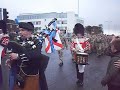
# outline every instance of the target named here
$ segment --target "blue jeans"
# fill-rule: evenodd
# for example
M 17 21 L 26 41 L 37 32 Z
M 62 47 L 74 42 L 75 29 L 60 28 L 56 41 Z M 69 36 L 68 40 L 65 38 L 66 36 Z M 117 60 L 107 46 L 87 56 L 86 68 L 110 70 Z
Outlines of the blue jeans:
M 0 87 L 2 87 L 2 73 L 1 64 L 0 67 Z
M 9 76 L 9 90 L 14 90 L 14 88 L 16 77 L 16 68 L 14 67 L 10 69 Z

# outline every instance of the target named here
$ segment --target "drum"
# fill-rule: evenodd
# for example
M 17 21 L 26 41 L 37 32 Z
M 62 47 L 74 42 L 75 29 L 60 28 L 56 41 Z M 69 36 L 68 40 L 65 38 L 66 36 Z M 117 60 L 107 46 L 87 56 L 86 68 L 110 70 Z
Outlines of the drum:
M 88 53 L 84 53 L 78 52 L 75 54 L 75 62 L 80 65 L 88 65 Z

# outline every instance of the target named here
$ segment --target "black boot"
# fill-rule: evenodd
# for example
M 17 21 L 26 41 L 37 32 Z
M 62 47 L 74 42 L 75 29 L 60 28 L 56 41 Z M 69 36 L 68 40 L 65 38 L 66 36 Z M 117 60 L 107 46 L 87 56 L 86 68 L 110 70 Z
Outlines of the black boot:
M 78 76 L 78 81 L 76 83 L 81 86 L 83 86 L 84 73 L 79 73 Z
M 78 64 L 76 64 L 76 66 L 77 78 L 78 79 L 76 83 L 81 86 L 83 86 L 84 73 L 85 72 L 81 73 L 79 71 Z
M 63 66 L 63 61 L 61 59 L 61 62 L 59 64 L 60 67 Z
M 85 73 L 80 73 L 79 76 L 80 74 L 79 78 L 81 87 L 82 86 L 83 86 L 84 74 Z

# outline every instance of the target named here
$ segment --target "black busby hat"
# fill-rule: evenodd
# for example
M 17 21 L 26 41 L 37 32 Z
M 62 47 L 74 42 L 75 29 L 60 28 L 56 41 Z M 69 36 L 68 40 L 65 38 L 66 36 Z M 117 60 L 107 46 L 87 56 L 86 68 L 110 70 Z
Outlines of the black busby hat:
M 84 36 L 84 30 L 85 30 L 83 25 L 79 23 L 75 24 L 73 31 L 73 34 L 74 32 L 76 36 L 78 33 L 83 35 L 81 36 Z
M 29 31 L 33 31 L 34 29 L 34 25 L 30 22 L 20 22 L 19 24 L 19 28 L 21 28 L 25 29 Z

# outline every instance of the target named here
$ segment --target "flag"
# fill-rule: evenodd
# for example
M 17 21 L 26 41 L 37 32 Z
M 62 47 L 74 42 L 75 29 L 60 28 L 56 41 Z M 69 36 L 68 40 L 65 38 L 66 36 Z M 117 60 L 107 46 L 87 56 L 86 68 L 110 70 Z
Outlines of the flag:
M 49 37 L 48 35 L 45 39 L 45 49 L 46 53 L 52 53 L 51 48 Z
M 53 41 L 55 51 L 56 50 L 61 50 L 63 47 L 59 34 L 59 30 L 57 28 L 56 33 L 56 34 L 54 38 L 58 41 L 56 42 Z
M 57 42 L 53 41 L 54 49 L 57 50 L 61 50 L 63 47 L 59 34 L 60 30 L 58 30 L 56 20 L 53 24 L 53 28 L 56 32 L 56 34 L 54 38 L 55 40 L 56 38 Z
M 55 51 L 55 50 L 59 50 L 62 49 L 63 46 L 59 36 L 59 29 L 58 31 L 57 26 L 56 21 L 51 24 L 52 26 L 52 30 L 49 35 L 49 37 L 48 35 L 45 39 L 45 45 L 46 45 L 45 49 L 46 53 L 51 53 Z M 54 39 L 57 41 L 52 40 Z
M 45 40 L 45 49 L 46 53 L 52 53 L 52 48 L 51 50 L 52 46 L 51 48 L 50 36 L 49 35 L 50 35 L 50 31 L 46 29 L 42 32 L 49 36 L 46 37 Z

